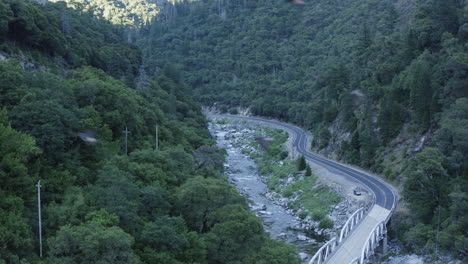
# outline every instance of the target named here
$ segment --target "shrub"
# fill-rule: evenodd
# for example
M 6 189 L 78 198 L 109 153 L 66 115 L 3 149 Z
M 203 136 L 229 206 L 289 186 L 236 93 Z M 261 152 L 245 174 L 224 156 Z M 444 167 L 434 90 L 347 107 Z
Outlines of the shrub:
M 299 218 L 301 219 L 305 219 L 308 215 L 308 213 L 305 209 L 303 212 L 302 210 L 299 214 Z
M 287 158 L 288 156 L 288 152 L 286 151 L 282 151 L 280 154 L 279 158 L 281 159 L 279 160 L 283 160 Z
M 320 210 L 316 210 L 312 212 L 312 219 L 315 221 L 321 221 L 325 216 L 325 212 L 324 212 Z
M 327 217 L 323 219 L 322 219 L 319 224 L 319 228 L 321 229 L 325 229 L 332 228 L 334 225 L 333 221 Z

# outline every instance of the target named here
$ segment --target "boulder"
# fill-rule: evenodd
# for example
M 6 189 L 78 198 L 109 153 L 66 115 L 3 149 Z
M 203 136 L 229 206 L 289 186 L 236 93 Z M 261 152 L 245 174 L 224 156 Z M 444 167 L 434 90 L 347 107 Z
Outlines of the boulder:
M 297 240 L 301 241 L 305 241 L 309 239 L 305 236 L 303 235 L 298 235 L 297 238 Z
M 299 256 L 301 260 L 302 261 L 303 261 L 309 258 L 309 255 L 306 253 L 301 252 L 300 254 L 299 252 Z

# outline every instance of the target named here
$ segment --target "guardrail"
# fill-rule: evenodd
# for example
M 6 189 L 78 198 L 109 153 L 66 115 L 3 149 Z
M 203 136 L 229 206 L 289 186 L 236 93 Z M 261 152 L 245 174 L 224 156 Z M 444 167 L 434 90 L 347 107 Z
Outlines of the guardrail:
M 338 239 L 335 237 L 322 246 L 314 255 L 308 264 L 320 264 L 324 263 L 330 257 L 334 251 L 342 242 L 353 229 L 353 228 L 357 226 L 359 222 L 363 217 L 365 213 L 364 208 L 360 208 L 352 214 L 342 228 Z

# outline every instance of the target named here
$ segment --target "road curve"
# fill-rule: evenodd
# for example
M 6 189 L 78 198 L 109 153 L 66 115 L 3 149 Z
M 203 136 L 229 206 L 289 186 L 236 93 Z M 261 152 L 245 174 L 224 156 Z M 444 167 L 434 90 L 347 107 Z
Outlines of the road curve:
M 297 126 L 272 120 L 254 117 L 227 115 L 209 115 L 209 116 L 257 122 L 268 124 L 288 130 L 294 133 L 295 135 L 292 143 L 294 148 L 307 159 L 324 167 L 333 172 L 358 181 L 367 186 L 374 196 L 375 204 L 391 211 L 393 211 L 397 202 L 397 197 L 390 185 L 377 177 L 342 164 L 316 155 L 310 152 L 307 145 L 308 140 L 308 136 L 307 132 Z

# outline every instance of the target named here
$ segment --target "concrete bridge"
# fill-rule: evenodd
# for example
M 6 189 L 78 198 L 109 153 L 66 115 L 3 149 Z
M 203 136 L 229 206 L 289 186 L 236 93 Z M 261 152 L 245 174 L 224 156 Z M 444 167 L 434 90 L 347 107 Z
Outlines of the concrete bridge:
M 225 115 L 212 115 L 215 117 L 234 119 L 244 121 L 252 121 L 264 125 L 281 129 L 287 131 L 292 139 L 293 148 L 308 160 L 321 166 L 330 171 L 361 183 L 366 186 L 373 196 L 373 205 L 367 212 L 362 209 L 355 212 L 346 223 L 338 236 L 333 238 L 320 248 L 307 264 L 364 264 L 382 240 L 384 251 L 385 249 L 387 240 L 386 238 L 387 230 L 386 226 L 396 206 L 397 200 L 397 196 L 390 185 L 379 178 L 363 171 L 338 162 L 327 159 L 311 153 L 308 149 L 310 138 L 307 132 L 296 126 L 289 124 L 267 119 L 252 117 Z

